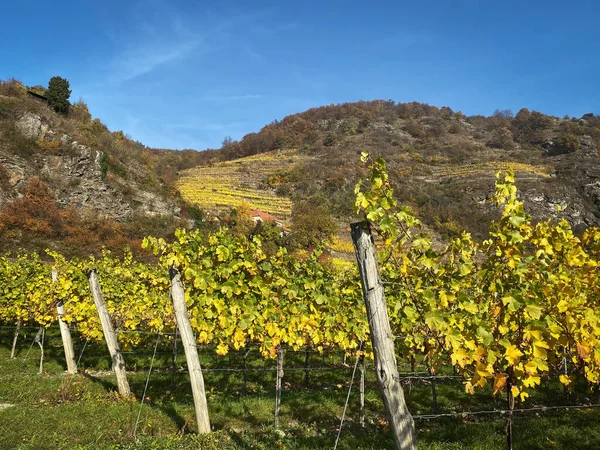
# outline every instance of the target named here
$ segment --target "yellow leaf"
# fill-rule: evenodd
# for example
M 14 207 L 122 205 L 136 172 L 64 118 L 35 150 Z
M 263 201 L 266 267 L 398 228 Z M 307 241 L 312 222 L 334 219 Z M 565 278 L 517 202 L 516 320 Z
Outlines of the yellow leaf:
M 228 346 L 222 343 L 220 343 L 217 347 L 216 353 L 219 355 L 223 356 L 227 354 L 229 349 L 228 350 Z
M 569 306 L 569 303 L 563 299 L 562 301 L 561 299 L 557 305 L 557 307 L 560 313 L 562 313 L 568 310 Z
M 538 376 L 529 376 L 523 380 L 523 385 L 527 387 L 534 387 L 539 384 L 540 384 L 540 377 Z
M 523 353 L 512 344 L 506 348 L 505 357 L 505 358 L 509 364 L 513 366 L 517 364 L 521 356 L 523 356 Z
M 467 382 L 465 385 L 465 392 L 469 394 L 474 395 L 475 393 L 474 388 L 471 382 Z
M 577 352 L 580 357 L 585 360 L 585 359 L 589 358 L 590 354 L 590 346 L 586 344 L 577 344 Z
M 564 385 L 569 385 L 571 382 L 571 380 L 569 376 L 563 374 L 559 376 L 559 378 L 560 382 Z
M 511 389 L 511 393 L 513 398 L 516 398 L 519 394 L 519 388 L 515 386 L 512 386 Z
M 547 356 L 547 353 L 545 349 L 548 349 L 549 347 L 547 343 L 543 341 L 534 341 L 533 344 L 533 354 L 535 358 L 537 358 L 545 360 Z
M 493 389 L 495 393 L 502 390 L 506 384 L 507 380 L 507 375 L 505 374 L 496 374 L 494 381 L 494 384 Z
M 491 365 L 487 365 L 482 363 L 478 363 L 476 369 L 477 374 L 481 377 L 484 378 L 491 376 L 493 373 L 493 368 Z
M 451 355 L 452 364 L 454 365 L 458 364 L 461 368 L 464 368 L 466 361 L 469 357 L 469 356 L 465 350 L 461 347 L 461 348 L 456 349 Z

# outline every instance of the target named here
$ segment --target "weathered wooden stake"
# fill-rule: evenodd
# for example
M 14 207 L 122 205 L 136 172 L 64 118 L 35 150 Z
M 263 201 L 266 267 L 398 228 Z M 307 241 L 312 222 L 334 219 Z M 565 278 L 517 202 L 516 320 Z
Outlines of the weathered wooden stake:
M 427 363 L 427 367 L 428 373 L 431 378 L 430 378 L 432 394 L 432 412 L 433 414 L 437 414 L 438 410 L 437 395 L 435 383 L 435 374 L 433 368 L 429 365 L 431 364 Z
M 243 394 L 246 395 L 247 391 L 248 370 L 248 366 L 247 359 L 251 349 L 249 341 L 248 343 L 247 341 L 243 355 L 244 369 L 243 390 Z
M 514 405 L 514 398 L 512 395 L 512 381 L 511 372 L 509 369 L 509 373 L 507 377 L 506 389 L 507 393 L 507 404 L 508 408 L 506 414 L 506 426 L 507 450 L 513 450 L 512 441 L 512 420 Z
M 16 347 L 20 330 L 22 324 L 22 320 L 20 317 L 16 326 L 13 341 L 10 359 L 15 359 L 16 355 Z
M 198 428 L 198 433 L 208 433 L 211 431 L 206 397 L 203 377 L 197 350 L 196 343 L 189 318 L 185 301 L 185 293 L 180 273 L 176 268 L 172 267 L 170 271 L 171 285 L 171 295 L 174 307 L 175 316 L 186 358 L 191 383 Z
M 75 359 L 75 353 L 72 339 L 68 324 L 65 323 L 62 319 L 65 313 L 63 301 L 61 298 L 57 305 L 57 311 L 59 326 L 61 334 L 68 374 L 77 374 L 77 365 Z M 58 275 L 58 270 L 52 270 L 52 281 L 57 283 Z
M 361 426 L 364 427 L 365 425 L 365 373 L 364 354 L 361 354 L 359 359 L 360 381 L 360 414 L 359 421 Z
M 44 350 L 44 343 L 45 329 L 44 327 L 40 327 L 40 328 L 34 339 L 34 341 L 40 346 L 41 354 L 40 354 L 39 373 L 40 375 L 43 374 L 43 370 Z
M 171 376 L 170 389 L 174 391 L 175 385 L 175 375 L 176 369 L 177 347 L 178 329 L 176 325 L 174 335 L 173 349 L 172 356 L 171 372 Z
M 276 396 L 274 418 L 274 425 L 277 429 L 279 422 L 279 417 L 281 398 L 281 388 L 282 384 L 281 381 L 284 375 L 283 366 L 283 360 L 284 354 L 282 346 L 277 346 L 277 362 L 276 385 Z
M 112 323 L 110 315 L 107 308 L 98 279 L 97 273 L 95 269 L 88 272 L 89 285 L 101 323 L 106 343 L 111 357 L 113 370 L 115 373 L 119 394 L 124 397 L 129 397 L 131 393 L 125 370 L 125 362 L 118 343 L 117 336 Z
M 305 374 L 304 383 L 306 388 L 310 387 L 309 386 L 310 359 L 310 348 L 306 348 L 305 351 L 305 365 L 304 363 L 305 370 Z
M 391 328 L 384 296 L 384 290 L 379 275 L 377 257 L 373 239 L 367 223 L 353 223 L 351 227 L 351 233 L 356 253 L 367 312 L 374 357 L 375 370 L 386 412 L 390 421 L 390 425 L 396 448 L 400 450 L 416 450 L 417 446 L 413 419 L 407 407 L 399 377 Z

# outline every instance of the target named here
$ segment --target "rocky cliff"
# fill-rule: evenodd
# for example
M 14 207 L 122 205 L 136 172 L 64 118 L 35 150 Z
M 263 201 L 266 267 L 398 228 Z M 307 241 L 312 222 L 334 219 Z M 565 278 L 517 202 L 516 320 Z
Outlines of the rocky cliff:
M 93 148 L 78 142 L 70 135 L 53 128 L 47 115 L 31 112 L 26 112 L 14 121 L 14 128 L 23 140 L 31 148 L 24 152 L 11 151 L 11 146 L 7 144 L 0 148 L 0 164 L 8 176 L 8 182 L 5 189 L 0 190 L 0 206 L 19 197 L 28 179 L 32 177 L 39 177 L 54 189 L 57 203 L 62 207 L 73 206 L 83 215 L 114 219 L 118 221 L 130 221 L 136 212 L 147 216 L 178 215 L 180 210 L 176 203 L 167 199 L 164 194 L 146 190 L 134 181 L 126 181 L 108 177 L 102 165 L 107 158 L 107 151 L 100 146 Z M 0 134 L 0 143 L 5 137 Z

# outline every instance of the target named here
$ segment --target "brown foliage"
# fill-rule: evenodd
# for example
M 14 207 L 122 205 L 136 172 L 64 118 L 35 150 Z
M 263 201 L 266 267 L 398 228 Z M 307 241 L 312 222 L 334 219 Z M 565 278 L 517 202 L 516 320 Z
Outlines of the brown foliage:
M 512 133 L 508 128 L 503 127 L 493 130 L 491 136 L 486 145 L 492 148 L 513 149 L 515 146 Z
M 423 125 L 415 120 L 408 120 L 404 128 L 406 132 L 407 132 L 412 136 L 416 138 L 424 138 L 426 135 L 425 129 L 424 129 Z
M 28 182 L 23 197 L 16 200 L 7 206 L 0 214 L 0 223 L 2 223 L 4 229 L 12 229 L 17 228 L 26 233 L 42 237 L 58 237 L 62 232 L 62 218 L 56 206 L 54 195 L 45 183 L 37 178 L 31 178 Z
M 97 254 L 105 247 L 112 250 L 120 251 L 127 246 L 139 249 L 141 236 L 133 230 L 128 230 L 126 226 L 109 219 L 97 218 L 90 220 L 84 220 L 73 206 L 64 210 L 57 207 L 54 195 L 50 188 L 42 181 L 36 178 L 31 178 L 27 183 L 23 197 L 16 200 L 6 205 L 0 213 L 0 236 L 11 237 L 11 242 L 4 241 L 2 250 L 11 249 L 11 243 L 14 249 L 24 245 L 31 246 L 33 242 L 37 242 L 40 249 L 44 249 L 52 240 L 55 244 L 60 241 L 64 252 L 70 255 L 85 256 L 89 254 Z
M 539 143 L 544 140 L 541 132 L 549 128 L 553 125 L 553 119 L 549 116 L 543 114 L 536 111 L 530 111 L 526 108 L 522 108 L 511 122 L 511 130 L 516 140 L 520 142 L 535 144 Z
M 25 97 L 27 88 L 19 81 L 13 78 L 5 81 L 0 80 L 0 95 L 11 97 Z

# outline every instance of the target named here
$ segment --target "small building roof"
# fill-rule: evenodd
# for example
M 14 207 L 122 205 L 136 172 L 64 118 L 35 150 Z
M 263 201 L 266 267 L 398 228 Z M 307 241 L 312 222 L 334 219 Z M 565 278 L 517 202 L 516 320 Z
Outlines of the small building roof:
M 265 222 L 270 222 L 268 221 L 283 223 L 274 216 L 258 209 L 254 209 L 250 211 L 250 214 L 253 218 L 257 217 L 261 220 Z
M 30 96 L 34 98 L 48 102 L 48 100 L 45 96 L 38 93 L 34 91 L 28 90 L 27 93 Z
M 257 209 L 252 209 L 249 213 L 252 218 L 256 221 L 269 222 L 275 222 L 279 226 L 286 232 L 289 232 L 289 229 L 285 226 L 283 222 L 272 215 L 261 210 Z

